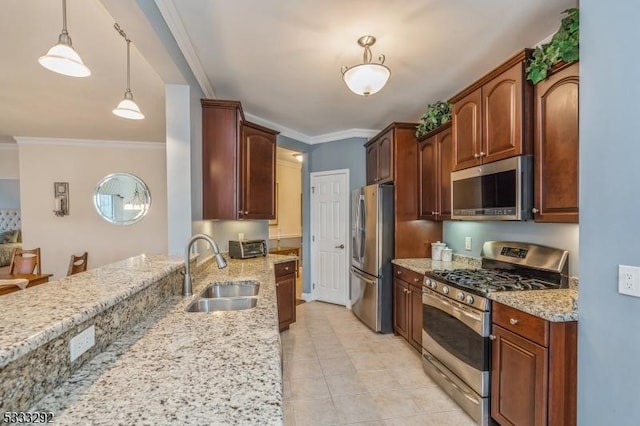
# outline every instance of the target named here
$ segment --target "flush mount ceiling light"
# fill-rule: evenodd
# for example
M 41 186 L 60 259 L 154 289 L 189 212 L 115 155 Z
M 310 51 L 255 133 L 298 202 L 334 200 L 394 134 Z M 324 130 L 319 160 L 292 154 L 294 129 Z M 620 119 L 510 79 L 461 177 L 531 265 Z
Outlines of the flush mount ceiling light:
M 390 75 L 390 69 L 384 65 L 385 55 L 380 55 L 378 59 L 379 63 L 371 63 L 372 56 L 370 48 L 377 40 L 374 36 L 367 35 L 358 39 L 358 44 L 364 48 L 363 59 L 363 63 L 350 67 L 342 67 L 341 71 L 344 81 L 350 90 L 359 95 L 366 96 L 377 93 L 384 87 Z
M 297 154 L 293 154 L 293 156 L 297 161 L 302 162 L 303 162 L 303 155 L 300 153 L 295 153 Z
M 65 75 L 75 77 L 88 77 L 92 72 L 86 67 L 77 53 L 72 46 L 72 41 L 67 30 L 66 7 L 66 0 L 62 0 L 63 18 L 63 27 L 57 44 L 50 49 L 46 55 L 40 57 L 38 61 L 42 66 L 54 72 Z
M 127 87 L 124 94 L 124 98 L 112 112 L 116 115 L 123 118 L 130 119 L 140 120 L 145 118 L 144 114 L 142 114 L 139 107 L 133 100 L 133 96 L 130 87 L 130 45 L 131 41 L 117 23 L 113 26 L 119 34 L 125 39 L 127 46 Z

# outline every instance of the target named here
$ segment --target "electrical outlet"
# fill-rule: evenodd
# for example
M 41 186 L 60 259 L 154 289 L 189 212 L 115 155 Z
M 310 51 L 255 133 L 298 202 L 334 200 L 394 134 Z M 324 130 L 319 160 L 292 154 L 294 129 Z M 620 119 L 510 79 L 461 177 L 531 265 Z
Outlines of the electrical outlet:
M 468 251 L 472 250 L 472 238 L 470 237 L 465 237 L 465 250 L 469 250 Z
M 88 350 L 95 345 L 95 326 L 92 325 L 71 339 L 69 343 L 70 355 L 70 361 L 72 362 Z
M 623 265 L 619 265 L 618 286 L 618 291 L 619 293 L 637 297 L 640 297 L 640 268 L 638 267 Z

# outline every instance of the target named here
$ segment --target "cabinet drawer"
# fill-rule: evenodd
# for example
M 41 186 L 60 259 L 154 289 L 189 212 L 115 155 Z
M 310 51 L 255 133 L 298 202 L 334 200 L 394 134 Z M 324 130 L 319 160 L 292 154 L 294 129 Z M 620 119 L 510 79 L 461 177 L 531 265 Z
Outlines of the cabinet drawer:
M 289 261 L 291 262 L 279 263 L 274 265 L 275 272 L 275 276 L 278 277 L 290 274 L 295 273 L 296 268 L 295 267 L 295 261 Z
M 417 286 L 421 286 L 424 278 L 424 275 L 418 273 L 399 266 L 394 266 L 394 277 L 395 277 L 413 285 Z
M 492 322 L 508 330 L 528 339 L 545 347 L 548 347 L 549 325 L 548 321 L 499 303 L 493 301 L 492 310 L 493 317 Z

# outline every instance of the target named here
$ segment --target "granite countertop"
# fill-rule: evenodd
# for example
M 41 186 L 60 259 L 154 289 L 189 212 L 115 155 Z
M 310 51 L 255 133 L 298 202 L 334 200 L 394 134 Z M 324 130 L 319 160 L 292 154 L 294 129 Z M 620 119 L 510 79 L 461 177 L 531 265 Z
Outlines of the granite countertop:
M 119 262 L 86 271 L 82 273 L 16 292 L 0 296 L 0 368 L 31 351 L 61 335 L 68 330 L 125 299 L 170 273 L 184 266 L 183 256 L 151 255 L 140 255 Z
M 194 280 L 193 296 L 185 298 L 178 296 L 173 297 L 71 376 L 69 380 L 31 407 L 30 411 L 49 411 L 55 413 L 55 422 L 59 424 L 165 424 L 169 423 L 192 424 L 283 424 L 281 356 L 273 264 L 298 259 L 294 256 L 269 255 L 263 258 L 240 260 L 229 259 L 227 268 L 220 270 L 212 265 Z M 185 308 L 208 283 L 227 282 L 253 280 L 260 282 L 258 305 L 251 310 L 205 313 L 186 313 Z
M 522 311 L 552 322 L 557 322 L 578 321 L 578 316 L 577 303 L 578 293 L 577 289 L 571 288 L 567 289 L 538 290 L 526 291 L 496 292 L 488 294 L 490 299 Z
M 437 270 L 466 269 L 481 268 L 480 259 L 462 256 L 454 256 L 453 262 L 436 261 L 429 258 L 419 258 L 397 259 L 393 259 L 392 263 L 423 275 L 426 271 Z

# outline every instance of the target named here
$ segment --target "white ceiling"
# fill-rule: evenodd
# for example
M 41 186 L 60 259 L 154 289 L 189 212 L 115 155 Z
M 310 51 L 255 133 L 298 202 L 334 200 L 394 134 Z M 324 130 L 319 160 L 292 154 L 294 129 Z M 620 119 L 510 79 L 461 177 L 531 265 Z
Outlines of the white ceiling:
M 155 0 L 196 75 L 201 71 L 219 99 L 241 99 L 245 112 L 289 129 L 282 132 L 306 141 L 323 140 L 323 135 L 354 129 L 382 129 L 392 121 L 416 121 L 428 103 L 448 98 L 524 47 L 533 46 L 557 30 L 562 10 L 576 5 L 576 0 L 448 0 L 322 0 L 271 1 L 257 0 L 230 1 L 226 0 Z M 359 36 L 372 34 L 379 40 L 372 48 L 373 56 L 386 55 L 386 64 L 391 70 L 391 79 L 382 91 L 367 98 L 350 93 L 341 79 L 340 68 L 361 63 L 363 50 L 355 43 Z
M 183 65 L 169 64 L 173 51 L 162 44 L 167 36 L 149 16 L 148 10 L 156 3 L 206 96 L 241 100 L 248 118 L 279 130 L 285 135 L 310 143 L 358 135 L 369 136 L 393 121 L 417 121 L 427 104 L 449 97 L 525 46 L 532 46 L 558 29 L 561 10 L 577 5 L 577 0 L 328 0 L 320 1 L 208 0 L 68 0 L 68 27 L 74 46 L 93 73 L 84 79 L 66 77 L 47 71 L 36 62 L 56 41 L 61 29 L 61 2 L 56 0 L 2 0 L 0 57 L 6 58 L 0 71 L 0 142 L 15 136 L 32 136 L 122 140 L 165 141 L 164 83 L 184 83 L 178 69 Z M 384 54 L 392 75 L 386 88 L 366 99 L 350 92 L 342 81 L 339 68 L 361 62 L 362 50 L 355 41 L 367 33 L 379 39 L 372 49 L 374 57 Z M 141 121 L 122 120 L 110 113 L 122 97 L 125 88 L 126 52 L 125 43 L 112 27 L 116 19 L 132 39 L 132 92 L 147 118 Z

